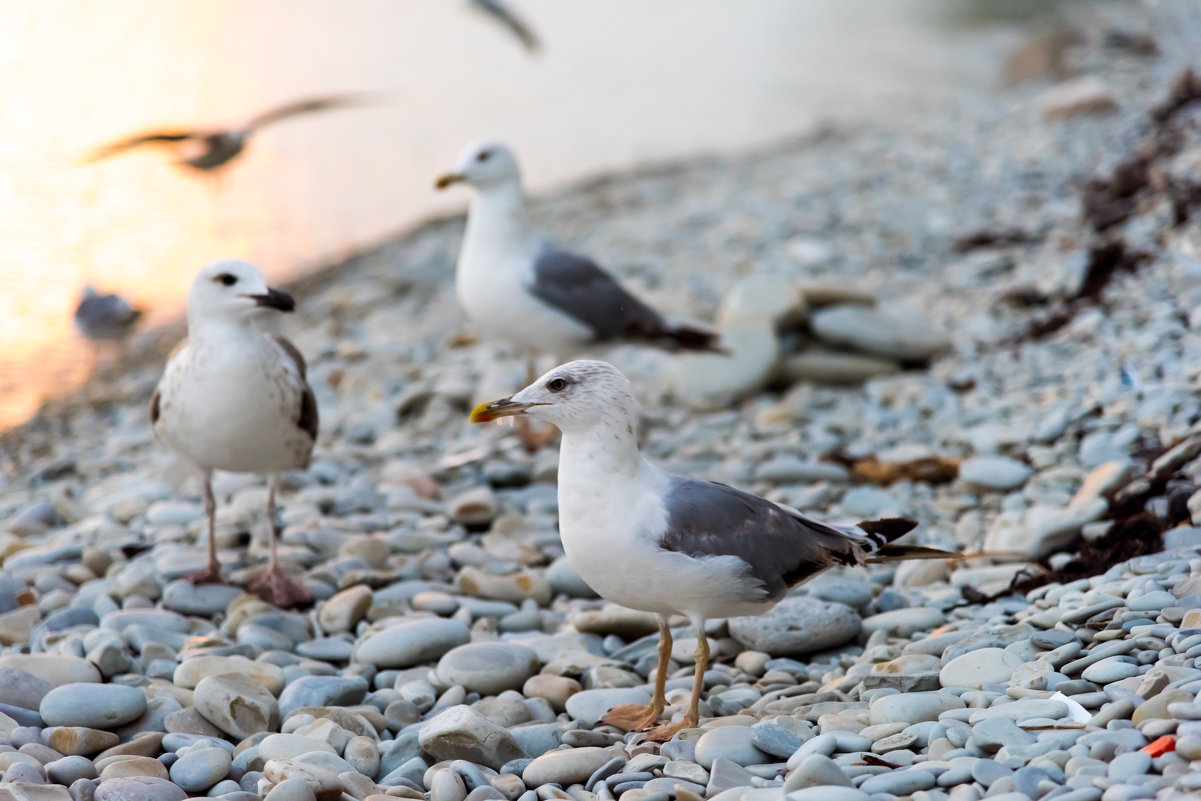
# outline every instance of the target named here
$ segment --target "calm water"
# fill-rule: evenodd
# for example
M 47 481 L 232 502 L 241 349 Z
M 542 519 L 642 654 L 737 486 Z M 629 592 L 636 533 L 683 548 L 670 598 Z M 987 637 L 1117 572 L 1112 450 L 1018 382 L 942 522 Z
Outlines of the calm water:
M 217 256 L 247 257 L 278 279 L 329 262 L 423 218 L 464 204 L 465 194 L 439 195 L 430 186 L 466 141 L 484 135 L 503 137 L 518 148 L 535 192 L 598 171 L 705 151 L 739 150 L 796 133 L 823 119 L 879 118 L 914 105 L 934 110 L 960 92 L 985 90 L 996 82 L 1000 53 L 1019 39 L 1013 19 L 972 19 L 968 0 L 754 0 L 511 0 L 542 34 L 547 48 L 531 58 L 503 31 L 458 0 L 55 0 L 51 3 L 0 0 L 0 342 L 0 430 L 29 416 L 43 397 L 78 385 L 92 364 L 91 350 L 73 337 L 69 315 L 84 282 L 119 291 L 150 310 L 150 325 L 178 315 L 189 280 L 200 265 Z M 153 126 L 234 123 L 276 104 L 323 92 L 386 90 L 387 103 L 291 120 L 263 132 L 219 183 L 171 167 L 164 153 L 148 149 L 87 166 L 80 159 L 96 144 Z

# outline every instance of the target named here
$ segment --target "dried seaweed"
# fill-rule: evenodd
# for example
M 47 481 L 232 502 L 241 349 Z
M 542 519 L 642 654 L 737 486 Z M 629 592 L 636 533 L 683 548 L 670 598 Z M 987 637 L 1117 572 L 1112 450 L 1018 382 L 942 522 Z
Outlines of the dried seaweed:
M 951 246 L 953 251 L 957 253 L 966 253 L 981 248 L 1035 243 L 1042 240 L 1041 235 L 1017 228 L 999 228 L 993 229 L 985 228 L 965 234 L 955 239 Z
M 900 481 L 923 482 L 934 485 L 950 483 L 958 477 L 960 460 L 946 457 L 932 456 L 902 461 L 881 461 L 876 456 L 852 457 L 836 451 L 823 454 L 822 460 L 839 464 L 847 467 L 855 478 L 879 486 L 886 486 Z

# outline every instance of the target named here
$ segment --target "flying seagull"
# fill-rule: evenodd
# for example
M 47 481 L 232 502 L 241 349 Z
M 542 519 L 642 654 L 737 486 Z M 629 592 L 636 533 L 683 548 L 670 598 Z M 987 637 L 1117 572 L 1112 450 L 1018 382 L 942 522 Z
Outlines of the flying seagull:
M 85 287 L 73 315 L 75 327 L 80 334 L 87 339 L 96 342 L 120 341 L 126 338 L 132 331 L 142 314 L 141 310 L 133 308 L 128 301 L 116 294 L 101 294 L 91 286 Z
M 470 321 L 487 336 L 509 342 L 525 355 L 527 383 L 537 375 L 533 365 L 536 354 L 549 353 L 562 360 L 589 344 L 616 342 L 640 343 L 672 350 L 720 351 L 715 332 L 685 324 L 674 323 L 626 290 L 592 259 L 548 245 L 527 222 L 519 167 L 514 153 L 502 143 L 488 141 L 471 144 L 461 153 L 456 170 L 437 179 L 438 190 L 463 182 L 475 189 L 456 273 L 456 293 Z
M 575 361 L 553 369 L 515 395 L 475 407 L 470 421 L 483 422 L 521 414 L 556 425 L 563 435 L 558 470 L 559 527 L 564 550 L 572 566 L 599 595 L 620 605 L 657 614 L 661 641 L 653 696 L 649 706 L 625 705 L 611 709 L 602 721 L 629 731 L 653 727 L 665 709 L 665 686 L 671 651 L 670 615 L 686 615 L 697 632 L 695 679 L 688 709 L 681 722 L 656 727 L 648 738 L 663 742 L 682 729 L 696 727 L 709 647 L 703 630 L 706 619 L 763 614 L 783 598 L 789 589 L 834 566 L 914 558 L 957 558 L 957 553 L 893 543 L 918 524 L 906 519 L 883 519 L 846 527 L 823 523 L 797 511 L 724 485 L 669 473 L 640 456 L 635 435 L 636 406 L 628 379 L 612 365 L 599 361 Z
M 518 38 L 527 51 L 536 52 L 542 47 L 539 38 L 532 28 L 519 16 L 500 0 L 470 0 L 472 6 L 493 19 L 505 27 Z
M 85 160 L 92 163 L 136 148 L 151 145 L 172 147 L 179 153 L 179 164 L 203 172 L 213 171 L 227 164 L 243 152 L 250 136 L 265 126 L 296 116 L 363 104 L 368 100 L 362 95 L 331 95 L 302 100 L 269 110 L 254 117 L 241 127 L 224 129 L 191 129 L 157 130 L 131 136 L 97 148 Z
M 275 500 L 281 471 L 307 468 L 318 430 L 318 413 L 313 393 L 306 380 L 306 364 L 300 352 L 286 339 L 258 331 L 253 318 L 266 310 L 291 312 L 295 306 L 291 296 L 268 287 L 259 271 L 251 264 L 229 258 L 209 263 L 199 271 L 189 292 L 187 304 L 188 339 L 173 352 L 150 402 L 150 417 L 156 437 L 203 472 L 209 548 L 208 568 L 190 577 L 194 583 L 225 582 L 217 557 L 215 535 L 215 501 L 210 480 L 215 469 L 268 475 L 267 516 L 270 539 L 270 562 L 247 587 L 274 605 L 285 608 L 311 602 L 313 596 L 301 582 L 283 573 L 277 560 L 277 526 Z

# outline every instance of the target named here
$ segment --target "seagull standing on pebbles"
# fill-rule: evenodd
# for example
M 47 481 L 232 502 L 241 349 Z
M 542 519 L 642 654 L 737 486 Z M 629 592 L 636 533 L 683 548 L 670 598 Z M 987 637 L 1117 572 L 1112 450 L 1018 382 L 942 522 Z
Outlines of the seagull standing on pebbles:
M 891 544 L 918 524 L 908 519 L 883 519 L 846 527 L 822 523 L 792 509 L 718 483 L 671 474 L 640 456 L 635 435 L 636 407 L 628 379 L 612 365 L 599 361 L 576 361 L 555 368 L 513 396 L 477 406 L 470 415 L 473 423 L 521 414 L 553 424 L 562 432 L 558 477 L 559 523 L 564 550 L 572 566 L 600 596 L 620 605 L 657 614 L 660 634 L 659 659 L 652 700 L 648 706 L 624 705 L 611 709 L 602 721 L 628 731 L 652 728 L 665 709 L 665 686 L 673 641 L 668 624 L 671 615 L 685 615 L 696 629 L 695 676 L 689 706 L 681 721 L 651 729 L 648 738 L 664 742 L 682 729 L 696 727 L 709 649 L 703 629 L 706 619 L 761 614 L 769 610 L 795 586 L 833 566 L 913 558 L 955 558 L 956 554 L 931 548 Z
M 284 608 L 313 601 L 310 591 L 299 581 L 281 572 L 277 557 L 277 527 L 275 501 L 281 471 L 307 468 L 318 430 L 318 415 L 314 395 L 306 380 L 306 363 L 297 349 L 285 339 L 258 331 L 253 319 L 264 310 L 293 312 L 293 297 L 268 287 L 259 271 L 250 263 L 228 259 L 208 263 L 194 279 L 187 301 L 188 339 L 173 352 L 150 402 L 150 416 L 157 438 L 203 471 L 210 560 L 206 569 L 189 578 L 195 583 L 225 581 L 217 558 L 215 535 L 215 501 L 210 483 L 214 469 L 268 475 L 267 516 L 270 535 L 270 561 L 247 587 L 271 603 Z
M 502 143 L 486 141 L 466 146 L 454 171 L 440 177 L 435 184 L 440 190 L 462 182 L 476 190 L 469 209 L 465 236 L 456 271 L 456 294 L 468 318 L 485 336 L 506 341 L 517 348 L 525 358 L 527 384 L 536 378 L 535 357 L 546 352 L 562 360 L 589 344 L 616 342 L 641 343 L 672 350 L 721 351 L 715 332 L 672 322 L 630 293 L 591 259 L 555 248 L 542 240 L 528 224 L 518 163 L 513 152 Z M 529 438 L 526 447 L 533 450 L 537 443 Z M 528 435 L 527 420 L 518 431 Z

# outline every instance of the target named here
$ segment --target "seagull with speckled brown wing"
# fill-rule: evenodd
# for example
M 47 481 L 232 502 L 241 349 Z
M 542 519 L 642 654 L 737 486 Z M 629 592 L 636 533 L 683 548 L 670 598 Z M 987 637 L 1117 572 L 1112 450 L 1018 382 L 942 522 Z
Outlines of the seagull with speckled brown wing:
M 259 331 L 254 319 L 265 311 L 292 312 L 295 303 L 289 295 L 269 287 L 257 269 L 246 262 L 224 258 L 206 265 L 194 279 L 187 301 L 188 339 L 172 353 L 150 403 L 150 415 L 156 437 L 203 472 L 209 551 L 208 567 L 190 578 L 194 583 L 225 582 L 217 555 L 215 535 L 215 501 L 211 484 L 213 470 L 260 473 L 268 477 L 267 515 L 270 538 L 270 561 L 247 587 L 275 605 L 285 608 L 312 602 L 313 596 L 303 583 L 283 572 L 277 559 L 277 526 L 275 502 L 281 471 L 307 468 L 319 428 L 315 398 L 306 378 L 306 364 L 300 352 L 286 339 Z

